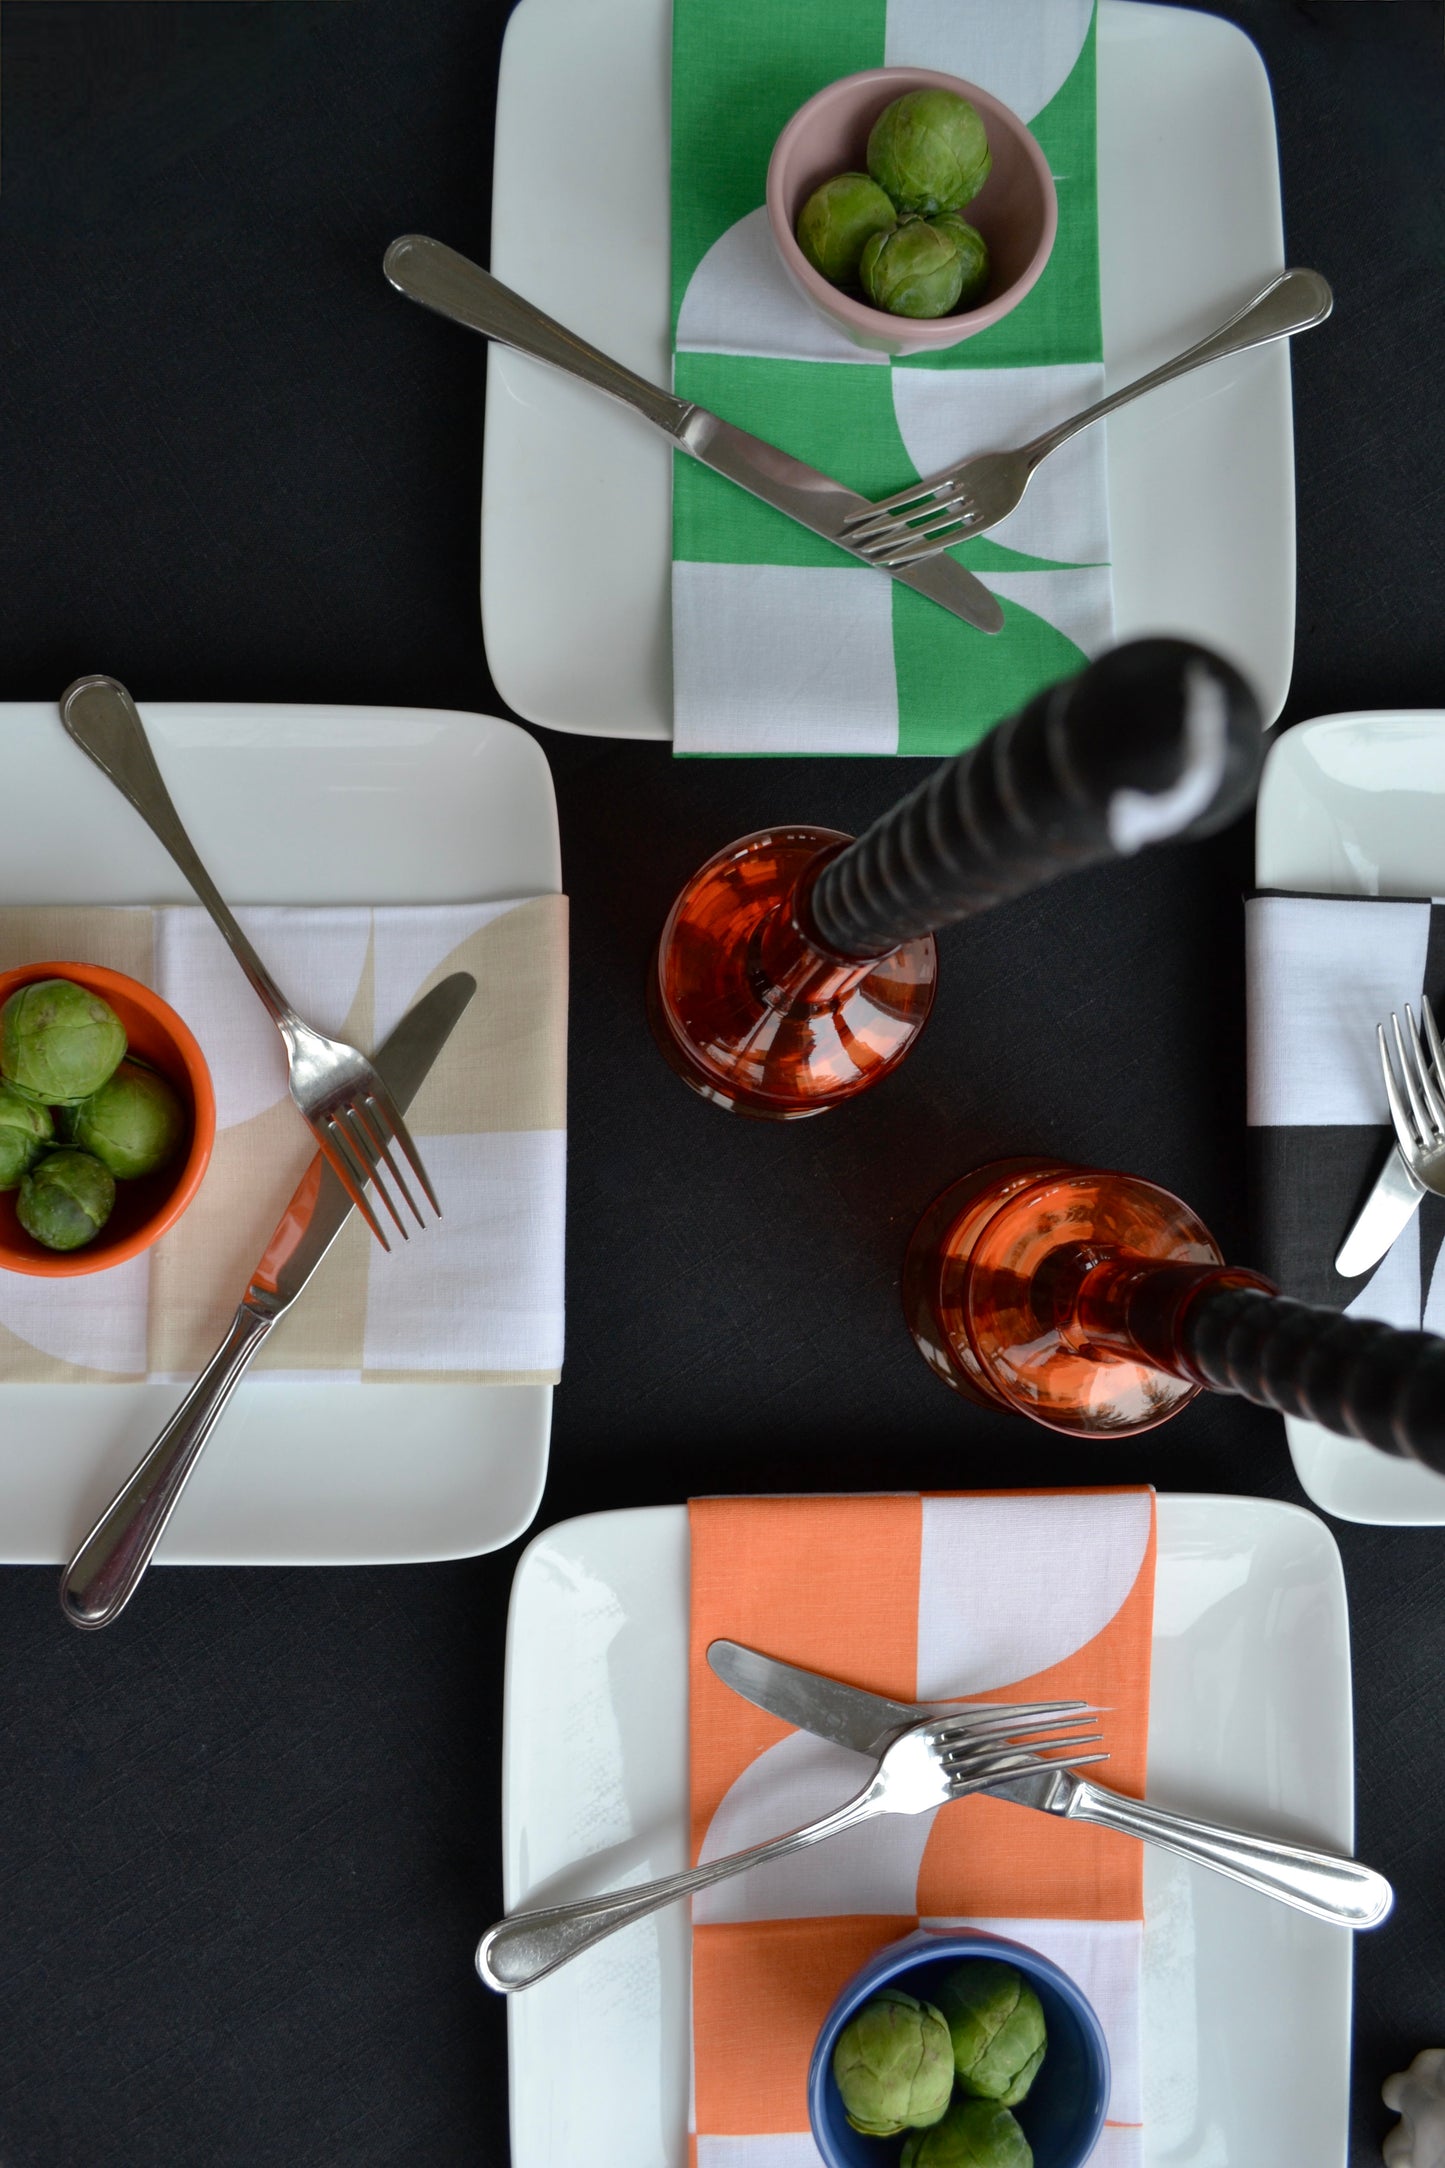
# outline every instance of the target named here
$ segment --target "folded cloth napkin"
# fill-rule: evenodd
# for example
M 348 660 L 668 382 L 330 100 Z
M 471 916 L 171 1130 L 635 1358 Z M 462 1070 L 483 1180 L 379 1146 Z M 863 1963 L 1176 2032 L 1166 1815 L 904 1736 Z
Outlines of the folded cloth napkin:
M 675 389 L 876 500 L 973 452 L 1022 444 L 1103 393 L 1096 205 L 1094 0 L 728 0 L 675 0 L 672 87 L 672 265 Z M 1000 598 L 1007 626 L 989 637 L 836 549 L 681 454 L 675 461 L 673 519 L 675 746 L 678 753 L 948 754 L 976 741 L 994 722 L 1109 643 L 1113 618 L 1103 426 L 1094 427 L 1052 456 L 1008 520 L 955 552 Z M 797 107 L 832 80 L 882 64 L 930 67 L 978 83 L 1028 122 L 1050 161 L 1059 197 L 1059 231 L 1049 263 L 1033 292 L 1001 322 L 954 348 L 898 360 L 853 346 L 793 289 L 776 257 L 763 202 L 772 143 Z
M 367 1049 L 379 1043 L 425 990 L 456 969 L 473 973 L 479 989 L 414 1102 L 408 1121 L 444 1211 L 386 1255 L 354 1214 L 302 1299 L 266 1340 L 254 1367 L 290 1379 L 539 1383 L 557 1378 L 562 1354 L 565 1121 L 566 898 L 546 895 L 520 901 L 401 908 L 242 909 L 237 917 L 307 1020 Z M 283 1044 L 208 916 L 199 908 L 89 907 L 0 909 L 0 970 L 68 958 L 119 970 L 156 988 L 192 1029 L 209 1064 L 218 1107 L 214 1152 L 199 1194 L 177 1225 L 142 1257 L 94 1275 L 58 1280 L 0 1273 L 0 1380 L 81 1382 L 193 1377 L 214 1353 L 270 1234 L 316 1149 L 289 1097 Z
M 1445 1332 L 1445 1272 L 1437 1270 L 1445 1228 L 1445 1201 L 1429 1196 L 1370 1274 L 1346 1281 L 1335 1272 L 1333 1259 L 1395 1141 L 1377 1052 L 1376 1027 L 1409 1004 L 1418 1016 L 1422 991 L 1435 1002 L 1445 993 L 1445 904 L 1428 900 L 1266 894 L 1246 903 L 1248 1102 L 1258 1264 L 1287 1295 L 1400 1327 Z
M 1153 1493 L 1134 1491 L 708 1499 L 691 1502 L 690 1787 L 692 1857 L 705 1860 L 784 1832 L 844 1802 L 868 1779 L 865 1759 L 791 1729 L 732 1694 L 706 1665 L 708 1643 L 721 1636 L 897 1699 L 1088 1700 L 1106 1709 L 1104 1781 L 1142 1796 L 1146 1761 L 1155 1548 Z M 1075 1979 L 1098 2013 L 1111 2049 L 1112 2090 L 1098 2168 L 1136 2168 L 1142 2157 L 1138 2006 L 1142 1927 L 1142 1848 L 1135 1841 L 977 1795 L 929 1815 L 889 1817 L 699 1894 L 693 1905 L 693 2082 L 696 2168 L 818 2168 L 806 2107 L 806 2075 L 815 2036 L 839 1988 L 874 1952 L 927 1923 L 979 1925 L 1041 1950 Z

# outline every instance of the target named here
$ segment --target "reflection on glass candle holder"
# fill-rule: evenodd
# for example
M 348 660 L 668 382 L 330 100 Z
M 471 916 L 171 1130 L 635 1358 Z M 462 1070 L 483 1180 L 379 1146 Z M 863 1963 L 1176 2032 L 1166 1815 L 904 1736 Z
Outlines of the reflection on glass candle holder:
M 1262 752 L 1258 705 L 1231 666 L 1190 643 L 1163 639 L 1132 642 L 1045 691 L 893 806 L 856 841 L 829 829 L 798 825 L 748 835 L 718 853 L 687 883 L 666 920 L 649 976 L 648 1003 L 653 1032 L 671 1065 L 699 1094 L 720 1107 L 776 1119 L 796 1119 L 838 1104 L 892 1072 L 914 1042 L 931 1007 L 936 973 L 934 929 L 981 913 L 1077 870 L 1159 843 L 1207 834 L 1241 812 L 1253 794 Z
M 1125 1436 L 1151 1428 L 1182 1409 L 1201 1389 L 1240 1395 L 1284 1413 L 1301 1415 L 1390 1452 L 1445 1469 L 1445 1341 L 1285 1299 L 1251 1270 L 1227 1266 L 1207 1229 L 1176 1196 L 1138 1177 L 1081 1169 L 1043 1158 L 1016 1158 L 987 1165 L 951 1185 L 926 1209 L 908 1245 L 902 1283 L 905 1316 L 916 1343 L 936 1374 L 966 1398 L 1026 1415 L 1050 1428 L 1079 1436 Z

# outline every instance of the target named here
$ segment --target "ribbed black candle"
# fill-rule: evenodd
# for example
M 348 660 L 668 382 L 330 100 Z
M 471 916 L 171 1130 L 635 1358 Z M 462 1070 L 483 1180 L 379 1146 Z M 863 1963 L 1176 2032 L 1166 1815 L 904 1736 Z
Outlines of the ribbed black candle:
M 1261 721 L 1256 701 L 1241 676 L 1216 654 L 1184 641 L 1149 638 L 1115 648 L 1075 678 L 1049 688 L 967 751 L 942 766 L 823 868 L 799 907 L 802 932 L 836 957 L 852 961 L 883 955 L 906 940 L 993 907 L 1075 870 L 1160 842 L 1204 835 L 1239 815 L 1254 794 L 1262 755 Z
M 1317 1423 L 1395 1455 L 1415 1458 L 1445 1473 L 1445 1341 L 1434 1335 L 1354 1318 L 1249 1288 L 1219 1286 L 1207 1288 L 1184 1311 L 1183 1336 L 1185 1357 L 1206 1385 Z

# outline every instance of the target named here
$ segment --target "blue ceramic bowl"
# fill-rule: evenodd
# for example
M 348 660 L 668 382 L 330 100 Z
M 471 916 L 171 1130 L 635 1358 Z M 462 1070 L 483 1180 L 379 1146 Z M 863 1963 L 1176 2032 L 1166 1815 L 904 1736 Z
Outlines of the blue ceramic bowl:
M 827 2168 L 893 2168 L 903 2143 L 901 2136 L 884 2140 L 863 2136 L 848 2124 L 832 2071 L 833 2048 L 840 2031 L 861 2005 L 882 1988 L 892 1985 L 927 2002 L 955 1964 L 966 1958 L 998 1958 L 1014 1965 L 1039 1995 L 1047 2027 L 1048 2051 L 1026 2099 L 1013 2110 L 1033 2150 L 1035 2168 L 1079 2168 L 1093 2151 L 1103 2127 L 1110 2090 L 1110 2064 L 1103 2031 L 1093 2009 L 1074 1982 L 1051 1961 L 1020 1943 L 979 1930 L 933 1930 L 924 1928 L 878 1952 L 844 1987 L 820 2029 L 809 2069 L 808 2094 L 811 2131 Z

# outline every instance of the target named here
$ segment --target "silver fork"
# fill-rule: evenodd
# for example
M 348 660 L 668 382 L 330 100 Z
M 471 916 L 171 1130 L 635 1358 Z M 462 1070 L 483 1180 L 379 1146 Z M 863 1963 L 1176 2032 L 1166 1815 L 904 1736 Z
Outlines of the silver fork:
M 489 1929 L 478 1946 L 475 1965 L 485 1984 L 507 1994 L 536 1983 L 605 1936 L 716 1882 L 823 1841 L 881 1815 L 929 1811 L 1010 1776 L 1041 1767 L 1040 1746 L 1076 1766 L 1108 1759 L 1106 1754 L 1078 1755 L 1071 1750 L 1097 1741 L 1100 1732 L 1055 1736 L 1063 1725 L 1102 1713 L 1075 1702 L 1012 1707 L 985 1705 L 910 1727 L 889 1744 L 866 1787 L 839 1809 L 783 1836 L 650 1883 L 563 1904 L 512 1913 Z M 1027 1736 L 1037 1741 L 1033 1751 L 1015 1743 Z
M 1253 300 L 1210 335 L 1167 362 L 1017 449 L 976 455 L 931 480 L 901 490 L 845 522 L 846 539 L 872 561 L 886 568 L 916 565 L 996 525 L 1017 507 L 1039 463 L 1074 435 L 1132 400 L 1209 362 L 1292 335 L 1326 320 L 1332 309 L 1332 291 L 1320 273 L 1290 269 L 1270 282 Z
M 395 1144 L 437 1215 L 442 1211 L 398 1105 L 370 1060 L 355 1047 L 322 1034 L 302 1020 L 279 989 L 219 893 L 196 852 L 173 805 L 131 696 L 119 682 L 99 674 L 76 680 L 61 699 L 61 717 L 69 735 L 133 805 L 171 855 L 211 915 L 288 1048 L 290 1094 L 342 1184 L 385 1250 L 391 1245 L 364 1192 L 370 1180 L 404 1239 L 410 1234 L 381 1172 L 382 1168 L 420 1226 L 426 1223 L 390 1149 Z
M 1399 1017 L 1393 1012 L 1390 1019 L 1398 1062 L 1398 1078 L 1391 1058 L 1384 1025 L 1377 1026 L 1377 1037 L 1386 1091 L 1399 1150 L 1408 1170 L 1425 1189 L 1445 1196 L 1445 1053 L 1428 997 L 1422 997 L 1421 1007 L 1426 1045 L 1422 1041 L 1410 1006 L 1405 1007 L 1406 1028 L 1402 1033 Z

